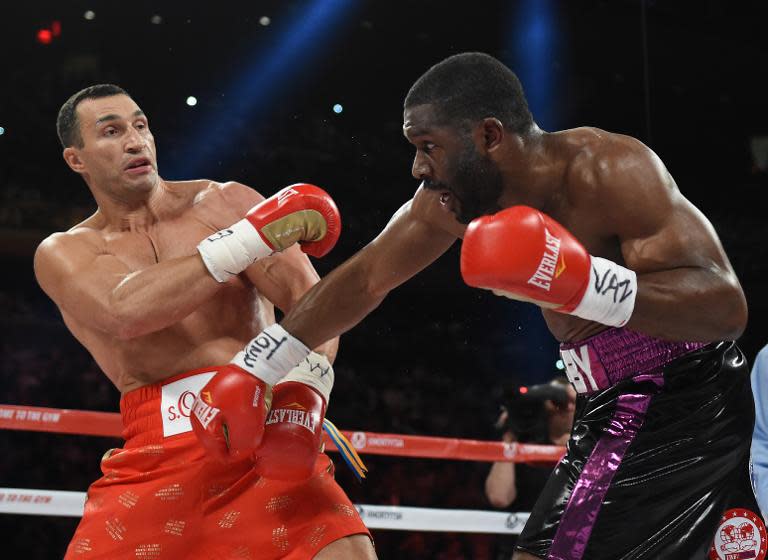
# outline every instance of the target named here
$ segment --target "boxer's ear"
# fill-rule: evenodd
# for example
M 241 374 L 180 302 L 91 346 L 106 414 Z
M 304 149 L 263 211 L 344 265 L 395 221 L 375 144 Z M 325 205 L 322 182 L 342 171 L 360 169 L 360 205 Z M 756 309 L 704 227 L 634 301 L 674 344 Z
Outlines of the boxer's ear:
M 66 147 L 63 152 L 63 157 L 68 166 L 74 171 L 81 174 L 85 171 L 85 165 L 74 147 Z
M 489 152 L 495 152 L 500 146 L 505 134 L 505 130 L 503 125 L 500 120 L 494 117 L 488 117 L 482 120 L 481 126 L 483 145 L 484 149 Z

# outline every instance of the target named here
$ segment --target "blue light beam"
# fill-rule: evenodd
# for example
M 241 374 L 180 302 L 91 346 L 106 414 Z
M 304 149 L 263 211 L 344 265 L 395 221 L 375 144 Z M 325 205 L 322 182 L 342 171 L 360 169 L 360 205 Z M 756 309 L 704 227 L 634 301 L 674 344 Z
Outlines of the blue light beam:
M 510 65 L 522 82 L 530 108 L 536 121 L 544 129 L 551 130 L 557 127 L 557 117 L 555 93 L 556 85 L 555 59 L 558 53 L 557 7 L 555 0 L 523 0 L 513 15 L 510 51 L 514 53 L 515 64 Z
M 557 0 L 521 0 L 510 12 L 510 21 L 506 52 L 511 54 L 505 62 L 518 76 L 523 86 L 530 109 L 536 122 L 545 130 L 554 130 L 558 128 L 556 58 L 562 54 L 558 45 L 560 37 L 557 25 Z M 510 344 L 501 354 L 507 363 L 525 364 L 525 368 L 520 373 L 522 381 L 529 384 L 547 382 L 553 375 L 552 357 L 557 355 L 557 344 L 549 331 L 538 308 L 528 304 L 511 307 L 505 322 L 505 328 L 513 327 L 515 337 L 524 338 L 524 343 Z
M 187 145 L 173 150 L 176 155 L 167 166 L 169 177 L 193 177 L 208 169 L 212 163 L 229 157 L 242 132 L 249 129 L 248 123 L 261 112 L 267 112 L 272 101 L 287 90 L 293 78 L 306 71 L 308 66 L 321 54 L 338 27 L 351 16 L 353 0 L 314 0 L 311 4 L 282 26 L 272 31 L 277 39 L 245 60 L 253 61 L 238 69 L 229 86 L 221 89 L 219 95 L 224 101 L 221 107 L 209 112 L 199 120 L 195 131 L 184 134 Z

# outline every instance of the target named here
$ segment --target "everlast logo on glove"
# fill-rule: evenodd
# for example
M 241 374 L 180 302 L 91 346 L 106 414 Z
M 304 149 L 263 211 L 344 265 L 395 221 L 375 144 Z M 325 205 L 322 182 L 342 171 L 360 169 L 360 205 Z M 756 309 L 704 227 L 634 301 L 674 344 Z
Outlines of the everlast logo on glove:
M 286 422 L 302 426 L 310 432 L 314 434 L 316 425 L 314 415 L 308 413 L 304 407 L 297 403 L 292 403 L 287 406 L 294 406 L 297 408 L 281 408 L 271 410 L 267 419 L 266 425 Z
M 277 194 L 278 206 L 279 207 L 285 204 L 288 198 L 295 195 L 297 195 L 300 193 L 294 189 L 289 187 L 284 189 Z
M 560 275 L 565 267 L 564 261 L 558 269 L 558 259 L 560 251 L 561 240 L 553 235 L 545 227 L 545 251 L 534 275 L 528 280 L 528 284 L 534 285 L 547 291 L 550 290 L 552 280 Z
M 205 403 L 199 395 L 193 406 L 192 412 L 204 428 L 207 428 L 210 423 L 221 410 Z

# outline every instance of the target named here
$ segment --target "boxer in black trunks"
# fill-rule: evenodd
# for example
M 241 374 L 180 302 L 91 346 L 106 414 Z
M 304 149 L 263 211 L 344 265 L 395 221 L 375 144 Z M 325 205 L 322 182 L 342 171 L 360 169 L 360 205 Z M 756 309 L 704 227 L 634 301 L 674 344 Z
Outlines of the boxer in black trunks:
M 290 335 L 285 347 L 312 347 L 353 327 L 381 302 L 389 291 L 419 272 L 462 237 L 462 274 L 468 284 L 540 306 L 551 333 L 560 341 L 570 380 L 579 394 L 573 437 L 521 535 L 515 560 L 542 558 L 579 560 L 731 558 L 764 558 L 765 532 L 746 484 L 748 455 L 754 414 L 745 359 L 734 343 L 746 326 L 747 306 L 741 287 L 710 221 L 682 195 L 660 159 L 637 139 L 588 127 L 556 132 L 542 131 L 532 119 L 518 78 L 498 60 L 480 53 L 466 53 L 443 60 L 418 79 L 405 98 L 403 133 L 416 150 L 412 174 L 422 184 L 377 238 L 311 289 L 280 323 Z

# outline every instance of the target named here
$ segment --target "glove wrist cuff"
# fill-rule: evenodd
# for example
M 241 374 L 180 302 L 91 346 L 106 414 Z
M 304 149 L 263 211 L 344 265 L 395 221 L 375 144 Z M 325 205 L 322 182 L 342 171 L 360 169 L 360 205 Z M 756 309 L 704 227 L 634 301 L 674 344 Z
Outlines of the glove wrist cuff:
M 280 325 L 276 323 L 268 327 L 248 343 L 244 349 L 236 354 L 231 362 L 269 385 L 273 385 L 278 382 L 300 362 L 310 354 L 310 349 L 289 333 Z
M 303 360 L 284 377 L 278 384 L 291 381 L 298 382 L 313 388 L 323 397 L 327 407 L 334 382 L 335 376 L 334 370 L 326 357 L 315 352 L 310 352 L 308 356 Z
M 628 322 L 633 312 L 637 289 L 637 277 L 635 272 L 607 259 L 600 257 L 591 256 L 590 273 L 586 290 L 577 306 L 567 313 L 589 320 L 615 327 L 622 327 Z
M 263 239 L 254 226 L 246 219 L 242 219 L 228 228 L 219 231 L 208 237 L 198 244 L 197 248 L 207 269 L 218 282 L 223 283 L 244 270 L 257 260 L 271 255 L 275 252 Z

